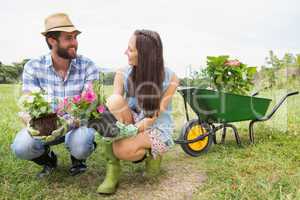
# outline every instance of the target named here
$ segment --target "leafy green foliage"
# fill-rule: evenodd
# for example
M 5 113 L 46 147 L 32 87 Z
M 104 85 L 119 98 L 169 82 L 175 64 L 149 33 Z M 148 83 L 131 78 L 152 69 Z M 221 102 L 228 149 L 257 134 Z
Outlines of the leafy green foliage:
M 101 79 L 100 81 L 96 80 L 92 82 L 93 88 L 93 90 L 95 93 L 97 97 L 96 100 L 96 104 L 95 102 L 96 107 L 93 107 L 91 110 L 91 114 L 89 118 L 90 119 L 95 119 L 100 118 L 100 113 L 98 108 L 102 105 L 105 105 L 106 101 L 106 97 L 107 98 L 104 92 L 104 84 L 103 86 Z
M 51 103 L 48 98 L 44 91 L 35 91 L 29 94 L 24 94 L 20 99 L 19 104 L 22 110 L 23 109 L 30 115 L 32 119 L 35 119 L 46 116 L 51 113 L 53 113 L 50 104 Z
M 194 71 L 189 75 L 191 76 L 180 79 L 180 86 L 194 86 L 200 88 L 207 88 L 211 86 L 209 78 L 205 77 L 203 72 L 201 71 Z
M 25 59 L 21 62 L 16 62 L 10 65 L 5 65 L 0 62 L 0 83 L 14 83 L 20 81 L 21 75 L 23 71 L 23 68 L 25 64 L 28 60 L 29 59 Z
M 207 68 L 203 71 L 213 84 L 216 90 L 227 92 L 238 94 L 245 94 L 250 91 L 253 85 L 253 79 L 256 72 L 256 67 L 247 67 L 247 65 L 242 63 L 237 60 L 229 60 L 229 56 L 219 56 L 215 57 L 211 56 L 207 56 Z

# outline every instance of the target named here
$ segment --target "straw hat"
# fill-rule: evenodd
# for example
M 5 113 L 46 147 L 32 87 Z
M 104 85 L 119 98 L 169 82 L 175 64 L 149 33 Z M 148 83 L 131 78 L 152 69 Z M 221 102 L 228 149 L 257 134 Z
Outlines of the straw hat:
M 63 13 L 58 13 L 48 16 L 45 20 L 45 31 L 41 33 L 43 34 L 45 37 L 48 32 L 57 31 L 71 32 L 76 31 L 79 33 L 81 33 L 80 31 L 75 28 L 67 14 Z

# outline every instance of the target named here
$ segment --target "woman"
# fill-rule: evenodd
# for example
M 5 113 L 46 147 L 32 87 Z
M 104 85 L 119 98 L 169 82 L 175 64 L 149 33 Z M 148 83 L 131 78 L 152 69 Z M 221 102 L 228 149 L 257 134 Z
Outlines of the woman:
M 173 145 L 173 141 L 171 136 L 173 129 L 171 115 L 171 99 L 177 88 L 179 81 L 175 74 L 169 69 L 164 67 L 162 43 L 159 34 L 153 31 L 145 30 L 136 30 L 130 39 L 127 49 L 125 53 L 128 57 L 129 67 L 117 71 L 114 81 L 114 86 L 113 95 L 107 99 L 107 107 L 117 120 L 125 124 L 134 124 L 138 129 L 138 134 L 135 136 L 118 140 L 112 143 L 105 143 L 103 150 L 108 162 L 106 176 L 104 181 L 99 187 L 97 191 L 100 193 L 114 193 L 117 185 L 120 172 L 120 164 L 119 160 L 125 160 L 139 162 L 146 158 L 146 176 L 153 176 L 159 173 L 161 159 L 161 155 Z M 146 155 L 148 151 L 150 155 Z

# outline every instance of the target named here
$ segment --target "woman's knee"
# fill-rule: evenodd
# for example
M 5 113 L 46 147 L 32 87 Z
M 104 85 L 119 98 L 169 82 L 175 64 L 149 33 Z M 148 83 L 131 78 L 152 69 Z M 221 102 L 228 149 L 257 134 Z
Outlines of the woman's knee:
M 107 106 L 110 112 L 114 115 L 117 120 L 127 124 L 132 122 L 133 121 L 131 112 L 127 102 L 122 95 L 115 94 L 111 96 L 107 99 L 106 107 Z
M 123 96 L 122 96 L 118 94 L 114 94 L 107 98 L 106 106 L 111 110 L 111 111 L 120 109 L 121 108 L 126 104 L 126 101 Z
M 128 110 L 128 105 L 126 101 L 123 96 L 116 94 L 115 94 L 111 96 L 107 99 L 106 107 L 107 106 L 110 111 L 111 112 L 115 115 L 123 115 L 121 114 L 125 111 L 126 113 Z

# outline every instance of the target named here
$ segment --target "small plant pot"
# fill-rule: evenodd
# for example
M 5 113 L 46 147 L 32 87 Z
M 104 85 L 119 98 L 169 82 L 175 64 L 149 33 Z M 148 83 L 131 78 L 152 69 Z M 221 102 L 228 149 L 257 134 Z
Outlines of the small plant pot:
M 51 135 L 52 131 L 56 130 L 58 127 L 57 122 L 58 124 L 58 118 L 57 114 L 53 113 L 46 116 L 34 119 L 33 118 L 30 122 L 31 127 L 39 131 L 40 132 L 40 136 L 46 136 Z

